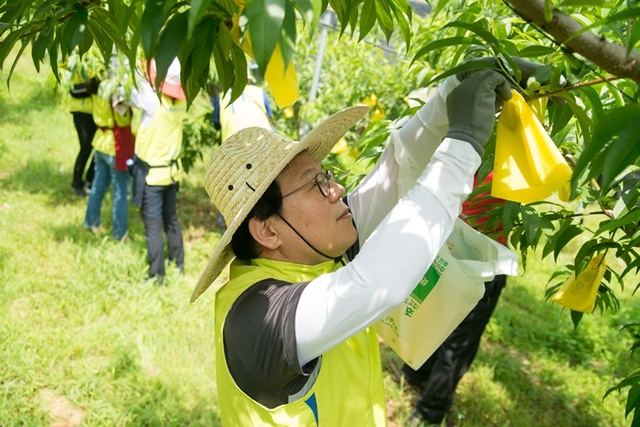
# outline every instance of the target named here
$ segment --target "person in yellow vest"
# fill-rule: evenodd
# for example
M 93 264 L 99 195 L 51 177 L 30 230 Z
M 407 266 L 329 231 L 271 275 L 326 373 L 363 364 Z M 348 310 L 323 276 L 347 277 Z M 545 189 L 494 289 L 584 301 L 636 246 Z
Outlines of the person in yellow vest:
M 128 230 L 128 200 L 131 177 L 125 160 L 133 155 L 134 139 L 130 127 L 132 112 L 130 108 L 122 109 L 114 109 L 112 103 L 113 97 L 107 96 L 107 100 L 98 89 L 98 94 L 92 96 L 93 116 L 97 129 L 93 141 L 95 164 L 94 180 L 90 191 L 84 223 L 93 233 L 99 233 L 101 224 L 101 208 L 104 197 L 111 184 L 113 184 L 113 205 L 112 214 L 113 236 L 118 240 L 125 238 Z
M 71 98 L 70 103 L 70 111 L 73 116 L 74 125 L 77 132 L 80 148 L 74 164 L 72 184 L 71 185 L 76 194 L 82 197 L 86 196 L 87 188 L 90 188 L 93 181 L 94 173 L 94 161 L 92 156 L 92 141 L 97 129 L 96 125 L 93 119 L 92 97 L 97 91 L 98 82 L 96 78 L 86 81 L 82 81 L 78 74 L 74 72 L 73 77 L 73 85 L 70 91 Z M 89 165 L 87 169 L 87 162 Z
M 211 97 L 211 101 L 213 105 L 212 120 L 215 128 L 221 132 L 221 140 L 224 141 L 230 136 L 241 129 L 254 126 L 262 127 L 266 129 L 275 129 L 271 119 L 272 113 L 268 98 L 264 90 L 252 84 L 252 78 L 245 87 L 242 94 L 231 104 L 231 91 L 229 91 L 221 97 L 218 93 Z
M 186 113 L 186 98 L 180 83 L 180 64 L 176 58 L 169 68 L 165 79 L 160 86 L 160 98 L 148 81 L 154 82 L 157 72 L 154 59 L 150 61 L 147 74 L 149 81 L 143 78 L 138 83 L 138 89 L 132 89 L 131 104 L 143 111 L 136 136 L 136 147 L 134 165 L 134 177 L 133 204 L 140 208 L 145 230 L 149 268 L 149 278 L 153 278 L 157 284 L 164 283 L 165 269 L 163 230 L 166 234 L 169 261 L 174 263 L 180 271 L 184 271 L 184 252 L 181 228 L 178 218 L 176 204 L 182 170 L 180 156 L 182 145 L 183 120 Z
M 368 106 L 354 106 L 334 114 L 296 143 L 261 127 L 246 128 L 226 139 L 207 166 L 204 187 L 227 222 L 228 227 L 197 283 L 190 300 L 194 301 L 214 282 L 230 261 L 229 280 L 216 283 L 214 322 L 217 386 L 223 426 L 285 425 L 290 426 L 386 426 L 384 385 L 377 336 L 371 325 L 407 298 L 429 267 L 452 230 L 464 199 L 471 193 L 474 173 L 481 163 L 481 156 L 495 124 L 496 100 L 507 100 L 512 96 L 507 78 L 492 70 L 478 70 L 461 79 L 451 75 L 428 102 L 400 129 L 393 130 L 378 163 L 348 196 L 331 171 L 323 169 L 321 161 L 350 128 L 368 112 Z M 399 167 L 407 170 L 416 186 L 403 195 L 398 188 Z

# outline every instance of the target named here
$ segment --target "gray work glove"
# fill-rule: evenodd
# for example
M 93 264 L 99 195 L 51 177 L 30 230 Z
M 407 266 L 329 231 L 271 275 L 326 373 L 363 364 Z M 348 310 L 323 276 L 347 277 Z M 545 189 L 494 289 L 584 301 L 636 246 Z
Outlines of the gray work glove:
M 526 88 L 528 80 L 533 76 L 542 84 L 548 83 L 551 77 L 551 66 L 534 63 L 515 56 L 511 58 L 520 71 L 520 75 L 517 80 L 520 87 Z M 471 69 L 457 73 L 456 76 L 461 83 L 464 80 L 481 67 L 495 70 L 503 74 L 509 71 L 505 60 L 501 66 L 496 58 L 492 57 L 484 57 L 482 58 L 472 59 L 464 62 L 460 65 L 471 67 Z M 516 68 L 512 64 L 508 64 L 512 68 Z M 514 80 L 517 78 L 514 74 Z
M 495 115 L 502 103 L 512 97 L 510 84 L 502 74 L 492 70 L 479 70 L 472 73 L 461 82 L 447 97 L 447 112 L 449 124 L 449 131 L 445 136 L 468 142 L 475 148 L 478 153 L 482 156 L 485 146 L 491 135 L 496 120 Z

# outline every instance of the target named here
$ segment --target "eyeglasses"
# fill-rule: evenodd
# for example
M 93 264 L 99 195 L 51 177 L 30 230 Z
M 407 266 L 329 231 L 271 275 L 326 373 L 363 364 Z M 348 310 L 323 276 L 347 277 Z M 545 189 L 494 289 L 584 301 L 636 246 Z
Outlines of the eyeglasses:
M 317 185 L 318 188 L 323 197 L 328 197 L 331 182 L 337 182 L 333 171 L 330 169 L 319 173 L 310 181 L 297 188 L 282 196 L 283 199 L 301 190 L 311 184 Z

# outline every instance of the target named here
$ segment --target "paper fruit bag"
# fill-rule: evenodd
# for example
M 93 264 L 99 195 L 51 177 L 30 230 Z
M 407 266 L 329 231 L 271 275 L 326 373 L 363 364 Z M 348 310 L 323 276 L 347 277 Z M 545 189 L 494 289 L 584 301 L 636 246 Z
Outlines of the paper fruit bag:
M 555 295 L 553 301 L 563 306 L 575 311 L 586 312 L 592 312 L 595 306 L 595 301 L 598 289 L 606 270 L 606 264 L 604 260 L 604 253 L 600 253 L 593 257 L 586 268 L 576 277 L 574 272 Z
M 513 97 L 504 104 L 497 126 L 496 142 L 494 166 L 494 175 L 491 194 L 495 197 L 522 203 L 530 203 L 545 199 L 557 191 L 571 179 L 572 171 L 560 152 L 553 142 L 536 116 L 519 93 L 512 90 Z
M 491 280 L 498 274 L 517 275 L 517 255 L 507 248 L 473 229 L 459 218 L 446 244 L 439 252 L 434 261 L 404 303 L 394 309 L 375 324 L 376 332 L 412 369 L 418 369 L 464 319 L 482 297 L 485 291 L 484 282 Z

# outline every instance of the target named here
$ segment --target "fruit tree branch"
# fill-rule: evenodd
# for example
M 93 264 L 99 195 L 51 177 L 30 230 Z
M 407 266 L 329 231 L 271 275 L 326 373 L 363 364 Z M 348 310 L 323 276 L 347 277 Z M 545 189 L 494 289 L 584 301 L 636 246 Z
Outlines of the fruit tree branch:
M 553 37 L 555 41 L 569 48 L 613 75 L 628 78 L 640 84 L 640 53 L 634 49 L 627 54 L 627 47 L 612 43 L 590 31 L 586 31 L 574 37 L 570 37 L 583 29 L 583 25 L 568 15 L 556 9 L 552 10 L 552 17 L 548 22 L 545 18 L 545 0 L 506 0 L 513 8 L 518 15 L 526 21 L 534 23 Z

